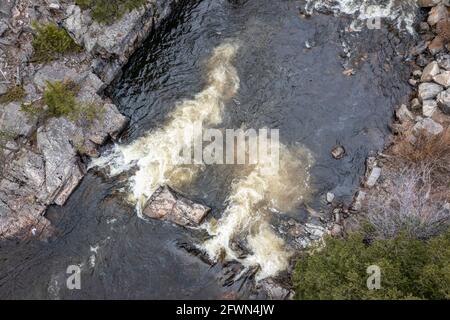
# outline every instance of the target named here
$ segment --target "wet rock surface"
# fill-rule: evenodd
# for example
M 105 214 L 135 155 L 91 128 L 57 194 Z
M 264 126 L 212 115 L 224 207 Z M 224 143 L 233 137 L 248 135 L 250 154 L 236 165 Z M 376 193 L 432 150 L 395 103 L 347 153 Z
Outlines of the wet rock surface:
M 148 217 L 156 219 L 167 220 L 182 226 L 198 226 L 203 220 L 209 212 L 210 208 L 201 204 L 195 203 L 166 186 L 158 188 L 146 203 L 143 212 Z

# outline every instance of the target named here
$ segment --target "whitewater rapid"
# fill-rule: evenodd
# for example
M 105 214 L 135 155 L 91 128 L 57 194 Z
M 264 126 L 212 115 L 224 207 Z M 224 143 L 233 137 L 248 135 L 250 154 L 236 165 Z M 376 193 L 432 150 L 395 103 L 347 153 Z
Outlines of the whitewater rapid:
M 311 194 L 309 170 L 313 162 L 312 156 L 308 150 L 300 146 L 290 149 L 282 144 L 269 143 L 270 148 L 278 148 L 268 152 L 280 155 L 276 167 L 272 161 L 260 161 L 255 165 L 246 165 L 233 183 L 227 199 L 227 206 L 220 220 L 213 224 L 206 222 L 203 226 L 213 237 L 200 246 L 213 260 L 218 260 L 222 253 L 226 253 L 222 258 L 239 260 L 247 267 L 259 265 L 258 279 L 276 275 L 287 268 L 291 254 L 280 237 L 273 231 L 269 219 L 272 212 L 285 212 L 293 209 Z M 168 118 L 167 124 L 160 129 L 152 131 L 128 145 L 117 144 L 108 152 L 92 162 L 91 167 L 107 168 L 111 177 L 135 169 L 128 181 L 129 194 L 127 200 L 135 204 L 137 213 L 141 217 L 146 202 L 158 187 L 165 184 L 177 189 L 188 185 L 198 176 L 203 164 L 187 165 L 179 165 L 174 161 L 185 148 L 203 132 L 195 130 L 185 130 L 201 122 L 203 129 L 222 123 L 223 105 L 237 94 L 240 82 L 238 74 L 232 63 L 240 46 L 235 42 L 227 42 L 215 48 L 207 64 L 207 85 L 193 99 L 180 101 Z M 239 259 L 238 254 L 232 250 L 232 243 L 237 237 L 245 240 L 247 249 L 251 253 L 244 259 Z
M 394 22 L 399 30 L 406 30 L 411 34 L 416 34 L 413 26 L 417 15 L 416 9 L 418 8 L 416 0 L 330 0 L 307 0 L 306 8 L 309 13 L 315 10 L 322 9 L 327 9 L 332 11 L 336 14 L 345 14 L 355 16 L 354 22 L 362 22 L 372 20 L 376 18 L 390 20 L 388 21 Z

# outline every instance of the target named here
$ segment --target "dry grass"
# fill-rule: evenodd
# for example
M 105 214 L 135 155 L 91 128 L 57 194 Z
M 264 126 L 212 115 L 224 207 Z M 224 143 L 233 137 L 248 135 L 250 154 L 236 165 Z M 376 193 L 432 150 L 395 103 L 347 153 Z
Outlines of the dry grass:
M 445 206 L 445 199 L 433 196 L 433 183 L 431 177 L 431 171 L 428 166 L 413 168 L 405 168 L 391 173 L 390 182 L 383 192 L 374 192 L 370 193 L 367 201 L 367 218 L 369 223 L 375 228 L 376 236 L 385 239 L 392 238 L 404 231 L 408 236 L 420 239 L 427 239 L 437 235 L 447 230 L 450 220 L 450 211 Z
M 424 134 L 420 135 L 413 143 L 402 137 L 398 138 L 390 152 L 394 155 L 396 160 L 396 166 L 399 168 L 409 167 L 416 168 L 422 168 L 426 167 L 430 172 L 431 180 L 433 184 L 433 194 L 440 194 L 450 200 L 450 129 L 446 129 L 442 134 L 433 137 L 429 137 Z
M 410 236 L 422 239 L 426 239 L 439 234 L 448 228 L 450 221 L 450 210 L 445 206 L 450 200 L 450 128 L 434 138 L 421 134 L 413 142 L 403 136 L 398 137 L 388 154 L 392 156 L 383 168 L 384 183 L 382 188 L 370 190 L 366 203 L 366 218 L 375 229 L 377 236 L 385 239 L 394 237 L 401 232 L 405 232 Z

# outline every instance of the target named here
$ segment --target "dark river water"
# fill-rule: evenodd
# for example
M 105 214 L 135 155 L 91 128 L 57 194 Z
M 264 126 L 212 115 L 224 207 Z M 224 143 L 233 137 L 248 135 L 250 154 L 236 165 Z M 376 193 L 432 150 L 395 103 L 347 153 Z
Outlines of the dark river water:
M 232 63 L 240 79 L 239 91 L 225 103 L 221 128 L 276 128 L 280 130 L 280 141 L 287 146 L 301 145 L 313 154 L 314 162 L 310 170 L 312 197 L 307 203 L 318 211 L 324 208 L 323 195 L 331 190 L 342 202 L 349 202 L 364 171 L 364 162 L 369 153 L 383 147 L 394 107 L 409 93 L 406 81 L 410 71 L 399 54 L 406 50 L 411 37 L 387 25 L 380 30 L 365 30 L 355 35 L 342 32 L 351 21 L 351 17 L 316 14 L 308 18 L 301 17 L 299 10 L 303 1 L 273 0 L 244 1 L 205 0 L 201 1 L 184 1 L 134 55 L 124 70 L 123 76 L 107 90 L 122 112 L 130 119 L 130 125 L 119 143 L 126 145 L 162 126 L 179 101 L 191 99 L 205 87 L 207 80 L 206 62 L 216 48 L 224 43 L 236 43 L 240 46 Z M 58 231 L 45 243 L 31 240 L 26 243 L 0 243 L 0 298 L 76 299 L 105 298 L 185 299 L 192 298 L 216 299 L 231 291 L 238 292 L 236 296 L 255 298 L 260 296 L 240 287 L 241 282 L 227 288 L 222 285 L 221 265 L 210 266 L 181 248 L 183 244 L 200 242 L 198 230 L 185 229 L 166 222 L 139 219 L 133 206 L 124 201 L 130 173 L 112 178 L 92 168 L 64 207 L 50 207 L 46 215 Z M 182 191 L 191 198 L 211 206 L 213 216 L 220 220 L 233 180 L 240 176 L 233 166 L 218 165 L 205 167 Z M 69 265 L 81 266 L 81 290 L 68 290 L 66 286 L 66 270 Z M 338 143 L 346 148 L 347 156 L 338 161 L 331 157 L 330 151 Z M 300 205 L 285 214 L 300 221 L 309 219 Z M 355 74 L 350 77 L 343 74 L 344 68 L 354 68 Z M 348 58 L 345 47 L 352 48 Z M 313 48 L 306 48 L 306 42 Z

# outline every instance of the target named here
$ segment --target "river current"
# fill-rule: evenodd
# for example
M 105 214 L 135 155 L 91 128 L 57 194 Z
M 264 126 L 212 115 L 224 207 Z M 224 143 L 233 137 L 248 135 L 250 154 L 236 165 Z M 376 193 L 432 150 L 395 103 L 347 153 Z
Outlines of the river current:
M 107 93 L 130 120 L 129 127 L 118 142 L 105 147 L 100 158 L 90 164 L 91 169 L 64 207 L 51 207 L 46 214 L 56 229 L 55 235 L 46 241 L 9 242 L 0 244 L 0 298 L 45 298 L 49 299 L 94 298 L 147 298 L 151 299 L 220 298 L 231 292 L 237 297 L 261 298 L 258 293 L 245 286 L 245 278 L 225 287 L 222 263 L 211 266 L 185 247 L 200 249 L 211 260 L 239 261 L 246 269 L 258 265 L 256 281 L 285 272 L 294 253 L 277 230 L 277 224 L 290 218 L 300 222 L 318 223 L 318 218 L 309 215 L 307 208 L 320 212 L 325 220 L 329 209 L 323 196 L 330 191 L 343 203 L 349 203 L 364 172 L 366 156 L 383 148 L 394 109 L 408 94 L 407 78 L 410 71 L 401 55 L 412 41 L 413 20 L 406 2 L 388 1 L 377 9 L 368 1 L 335 1 L 332 6 L 325 1 L 260 0 L 256 1 L 201 0 L 180 2 L 177 9 L 149 37 L 128 63 L 121 77 L 110 86 Z M 204 128 L 225 129 L 280 129 L 280 170 L 276 175 L 257 166 L 231 165 L 174 166 L 168 161 L 186 144 L 185 128 L 200 120 Z M 201 226 L 191 229 L 143 217 L 142 207 L 158 185 L 167 184 L 194 200 L 211 206 L 212 212 Z M 81 290 L 68 290 L 66 285 L 68 265 L 78 265 L 82 271 Z M 349 26 L 364 26 L 364 20 L 380 17 L 381 29 L 361 28 L 360 32 L 348 32 Z M 340 160 L 334 160 L 329 151 L 337 144 L 344 145 L 346 156 Z M 247 253 L 243 258 L 232 243 L 244 243 Z M 343 71 L 352 69 L 353 76 Z

